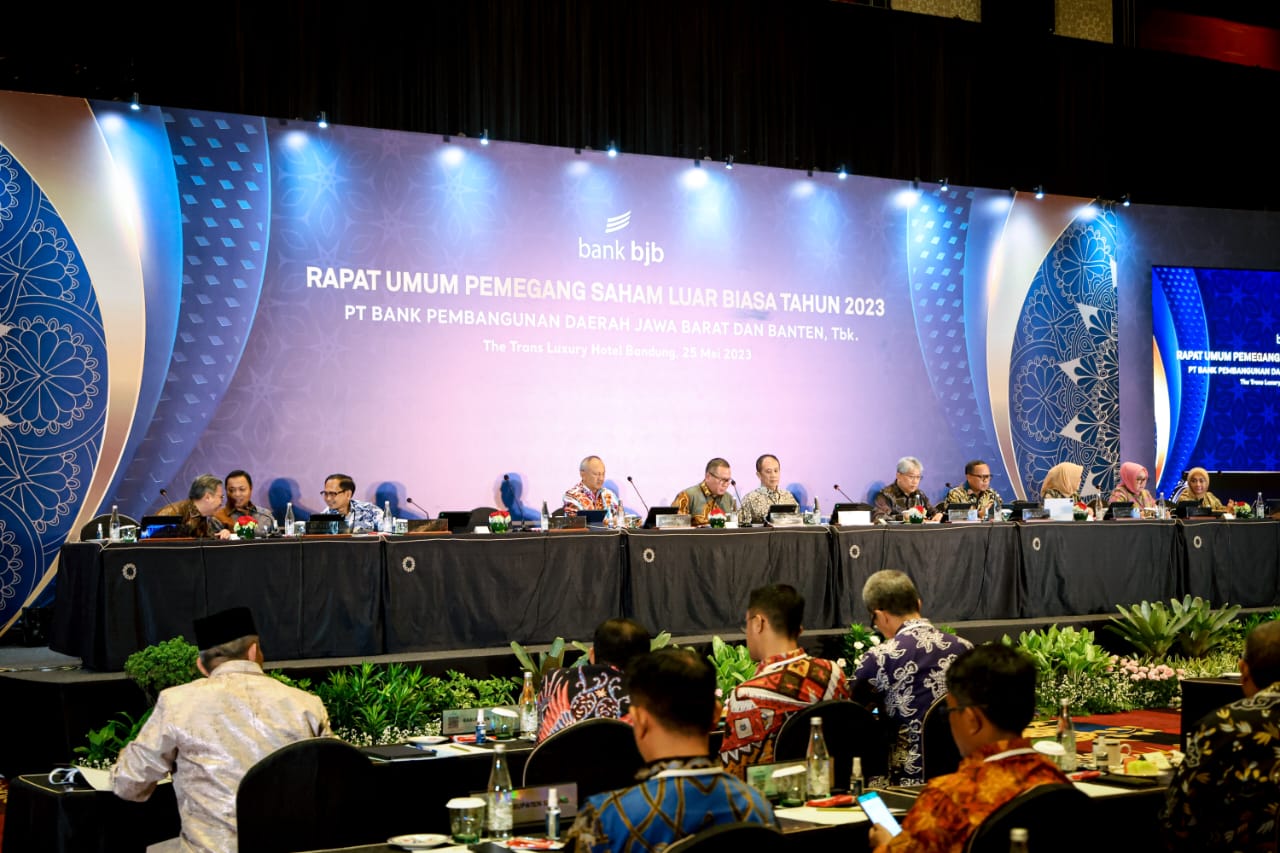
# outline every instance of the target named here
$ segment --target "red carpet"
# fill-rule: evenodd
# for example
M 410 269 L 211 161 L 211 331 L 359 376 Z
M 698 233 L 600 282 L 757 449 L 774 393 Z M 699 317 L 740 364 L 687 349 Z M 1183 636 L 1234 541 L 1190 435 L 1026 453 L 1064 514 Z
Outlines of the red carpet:
M 1133 752 L 1165 751 L 1181 746 L 1181 712 L 1174 710 L 1138 710 L 1113 714 L 1081 716 L 1073 718 L 1077 734 L 1077 751 L 1089 751 L 1095 734 L 1104 734 L 1111 740 L 1117 739 L 1129 743 Z M 1034 722 L 1025 734 L 1033 739 L 1053 737 L 1056 731 L 1056 720 L 1051 718 Z

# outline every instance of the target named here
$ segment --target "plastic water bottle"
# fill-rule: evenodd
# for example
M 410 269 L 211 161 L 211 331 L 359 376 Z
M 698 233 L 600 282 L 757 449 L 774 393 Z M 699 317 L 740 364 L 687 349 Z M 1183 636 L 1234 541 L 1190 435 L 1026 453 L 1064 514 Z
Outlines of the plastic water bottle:
M 1060 767 L 1065 774 L 1076 771 L 1078 762 L 1076 747 L 1076 736 L 1073 722 L 1069 712 L 1069 700 L 1064 697 L 1061 701 L 1061 712 L 1058 720 L 1057 731 L 1057 740 L 1064 750 L 1060 760 Z
M 821 717 L 812 717 L 810 723 L 811 727 L 806 760 L 807 782 L 807 795 L 810 799 L 825 798 L 830 795 L 830 755 L 824 737 Z
M 1254 506 L 1254 518 L 1261 519 L 1265 517 L 1266 506 L 1263 497 L 1263 493 L 1259 490 Z
M 121 523 L 117 505 L 113 505 L 109 525 L 109 542 L 120 542 L 120 531 Z
M 284 518 L 284 535 L 290 537 L 294 536 L 295 528 L 295 518 L 291 501 L 287 503 Z
M 849 793 L 855 797 L 861 796 L 865 790 L 865 780 L 860 756 L 854 756 L 852 760 L 852 769 L 849 788 Z
M 394 517 L 391 511 L 390 500 L 385 500 L 384 505 L 383 516 L 381 526 L 381 532 L 388 533 L 394 533 Z
M 1156 516 L 1159 519 L 1167 519 L 1167 515 L 1166 504 L 1163 492 L 1159 492 L 1157 497 Z
M 513 809 L 512 794 L 513 788 L 504 745 L 500 743 L 494 746 L 494 757 L 487 789 L 487 826 L 490 837 L 497 839 L 511 838 L 513 825 Z
M 536 738 L 539 725 L 536 696 L 533 685 L 531 671 L 523 671 L 524 682 L 519 702 L 520 710 L 520 726 L 522 736 L 529 741 Z
M 541 529 L 547 532 L 550 528 L 550 514 L 549 514 L 547 502 L 544 500 L 541 507 Z

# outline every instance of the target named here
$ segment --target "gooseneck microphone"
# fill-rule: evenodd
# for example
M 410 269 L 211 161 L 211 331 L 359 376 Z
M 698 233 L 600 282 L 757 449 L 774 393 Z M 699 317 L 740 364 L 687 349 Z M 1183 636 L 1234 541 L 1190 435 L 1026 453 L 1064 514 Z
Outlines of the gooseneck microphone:
M 846 493 L 844 493 L 838 484 L 834 484 L 833 489 L 843 496 L 847 502 L 852 503 L 857 503 L 850 498 Z
M 509 474 L 503 474 L 503 480 L 504 486 L 511 490 L 512 503 L 511 510 L 514 510 L 518 518 L 513 522 L 512 529 L 524 530 L 524 523 L 523 514 L 520 510 L 514 494 L 514 490 L 510 485 L 510 478 Z
M 633 490 L 637 495 L 645 509 L 646 515 L 649 511 L 649 507 L 640 493 L 633 480 L 632 476 L 628 475 L 626 479 L 631 485 Z
M 737 504 L 740 510 L 742 505 L 742 501 L 740 495 L 736 486 L 736 480 L 731 478 L 730 483 L 734 490 L 736 499 L 737 499 Z
M 410 497 L 406 497 L 406 502 L 407 504 L 415 507 L 424 514 L 424 517 L 429 519 L 432 517 L 430 513 L 418 504 Z

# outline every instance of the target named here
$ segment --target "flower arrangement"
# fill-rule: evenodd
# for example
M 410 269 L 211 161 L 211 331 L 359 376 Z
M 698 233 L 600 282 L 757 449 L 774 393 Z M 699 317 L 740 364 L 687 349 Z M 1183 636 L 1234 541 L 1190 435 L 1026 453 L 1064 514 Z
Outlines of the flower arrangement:
M 248 515 L 241 515 L 234 521 L 233 531 L 240 539 L 253 539 L 255 536 L 257 524 L 253 517 Z
M 1245 502 L 1228 500 L 1225 505 L 1227 510 L 1236 518 L 1241 519 L 1249 519 L 1253 517 L 1253 509 L 1251 505 Z
M 1089 517 L 1089 508 L 1087 504 L 1082 501 L 1078 500 L 1074 503 L 1073 510 L 1073 516 L 1074 520 L 1079 521 L 1087 520 Z
M 1130 701 L 1138 708 L 1167 708 L 1176 705 L 1181 696 L 1180 681 L 1188 675 L 1185 668 L 1174 668 L 1162 663 L 1112 656 L 1112 664 L 1107 668 L 1129 682 L 1131 693 Z
M 925 511 L 923 507 L 917 505 L 903 510 L 903 519 L 908 523 L 916 524 L 923 523 L 925 519 Z
M 509 531 L 511 527 L 511 521 L 510 512 L 503 510 L 499 510 L 489 514 L 488 527 L 491 533 L 505 533 Z
M 725 512 L 718 507 L 712 507 L 707 516 L 707 520 L 710 527 L 715 528 L 724 528 L 727 520 Z
M 843 649 L 846 657 L 842 659 L 846 661 L 844 668 L 847 676 L 852 676 L 853 671 L 867 652 L 874 646 L 879 645 L 882 641 L 882 637 L 874 630 L 858 622 L 852 622 L 849 626 L 843 639 Z

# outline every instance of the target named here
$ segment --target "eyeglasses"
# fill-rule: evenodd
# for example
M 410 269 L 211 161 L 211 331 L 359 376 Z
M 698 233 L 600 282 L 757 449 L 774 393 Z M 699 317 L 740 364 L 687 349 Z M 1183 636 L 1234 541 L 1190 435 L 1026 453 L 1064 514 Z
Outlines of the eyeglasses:
M 722 485 L 728 485 L 731 481 L 731 477 L 720 477 L 713 474 L 708 474 L 711 478 Z
M 990 480 L 992 475 L 989 473 L 987 474 L 973 474 L 967 475 L 977 479 L 984 480 Z
M 328 491 L 326 490 L 321 492 L 321 496 L 324 498 L 335 498 L 339 496 L 349 490 L 332 491 Z

